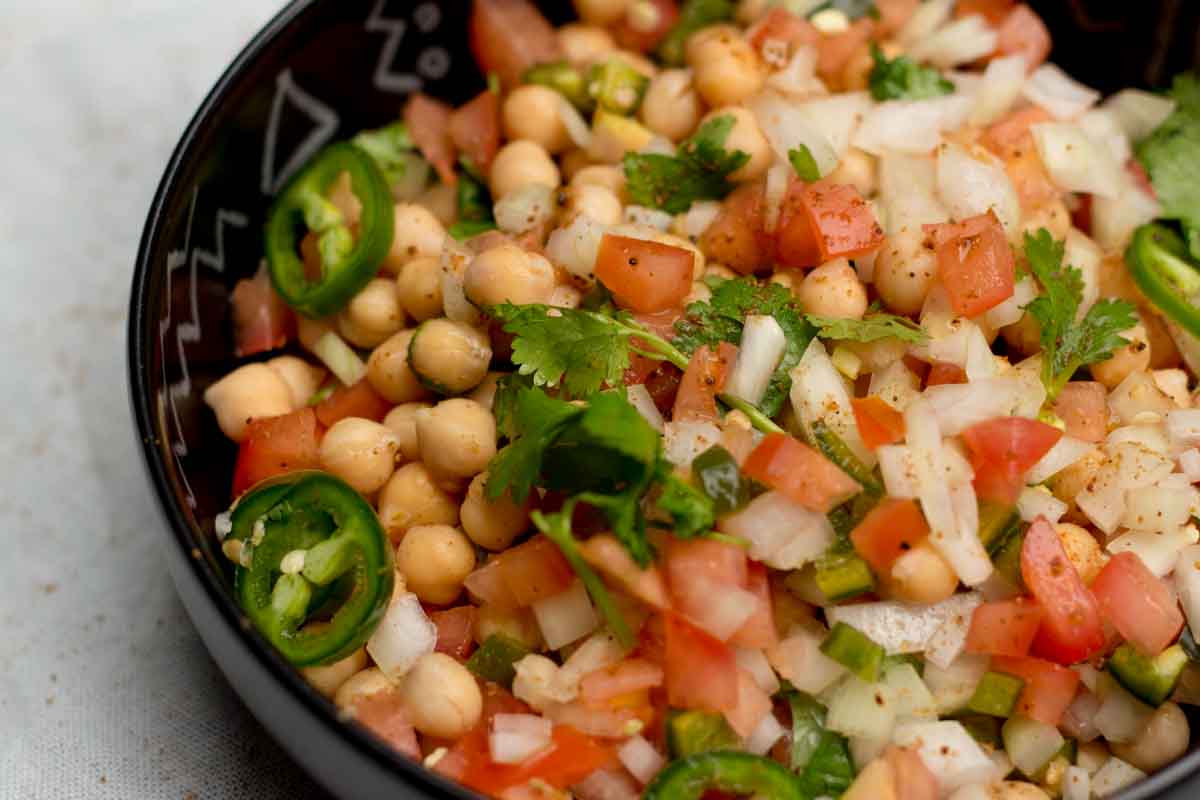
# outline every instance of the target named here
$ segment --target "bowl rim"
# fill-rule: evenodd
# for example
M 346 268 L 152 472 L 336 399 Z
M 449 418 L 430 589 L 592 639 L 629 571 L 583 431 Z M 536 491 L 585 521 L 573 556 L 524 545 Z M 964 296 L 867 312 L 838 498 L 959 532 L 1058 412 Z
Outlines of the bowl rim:
M 292 696 L 306 711 L 320 719 L 331 734 L 342 737 L 360 753 L 395 772 L 398 777 L 427 792 L 437 800 L 475 800 L 481 796 L 393 750 L 366 729 L 340 717 L 336 707 L 314 689 L 249 624 L 221 577 L 208 567 L 206 560 L 189 557 L 193 547 L 191 537 L 205 534 L 191 526 L 179 498 L 172 489 L 159 439 L 149 382 L 151 355 L 146 298 L 157 271 L 149 258 L 162 231 L 166 200 L 198 143 L 214 126 L 213 115 L 219 111 L 247 68 L 267 52 L 312 9 L 326 0 L 291 0 L 254 33 L 213 84 L 180 135 L 155 190 L 138 245 L 129 304 L 126 345 L 129 400 L 143 461 L 160 509 L 171 530 L 173 544 L 179 547 L 211 604 L 263 669 L 289 689 Z M 1182 784 L 1200 773 L 1200 748 L 1196 748 L 1118 795 L 1114 800 L 1148 800 L 1172 788 L 1187 790 Z
M 180 548 L 211 605 L 265 671 L 290 690 L 291 696 L 308 712 L 318 718 L 332 735 L 343 737 L 358 752 L 390 770 L 397 778 L 425 792 L 433 800 L 477 800 L 480 795 L 431 771 L 420 762 L 402 756 L 363 727 L 341 716 L 334 704 L 315 690 L 259 635 L 237 605 L 223 578 L 210 568 L 206 560 L 192 557 L 194 539 L 206 534 L 191 525 L 168 476 L 149 383 L 153 359 L 152 310 L 147 307 L 147 296 L 162 266 L 151 263 L 151 256 L 162 233 L 166 203 L 186 163 L 195 157 L 197 145 L 216 127 L 215 119 L 248 67 L 269 51 L 277 41 L 323 0 L 291 0 L 268 20 L 238 52 L 206 94 L 176 142 L 153 196 L 139 242 L 132 279 L 126 335 L 127 384 L 130 406 L 144 464 L 158 504 L 171 532 L 171 546 Z

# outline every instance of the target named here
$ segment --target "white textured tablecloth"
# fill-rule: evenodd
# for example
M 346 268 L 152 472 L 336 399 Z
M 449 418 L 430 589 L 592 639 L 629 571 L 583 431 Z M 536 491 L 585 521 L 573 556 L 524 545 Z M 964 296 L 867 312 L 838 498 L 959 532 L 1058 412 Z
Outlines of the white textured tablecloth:
M 280 5 L 280 0 L 0 0 L 0 454 L 0 800 L 309 798 L 322 796 L 244 710 L 207 655 L 178 602 L 161 558 L 162 533 L 135 446 L 126 397 L 124 349 L 126 306 L 135 249 L 145 213 L 168 154 L 199 101 L 237 50 Z

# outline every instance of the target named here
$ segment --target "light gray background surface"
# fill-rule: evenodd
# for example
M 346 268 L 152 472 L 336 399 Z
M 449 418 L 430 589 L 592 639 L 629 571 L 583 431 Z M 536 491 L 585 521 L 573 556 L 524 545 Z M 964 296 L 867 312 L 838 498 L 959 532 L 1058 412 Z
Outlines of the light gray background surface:
M 250 717 L 210 660 L 181 608 L 161 559 L 162 531 L 135 447 L 126 394 L 124 349 L 126 306 L 136 244 L 150 199 L 170 151 L 199 102 L 229 60 L 281 4 L 281 0 L 0 0 L 0 454 L 0 705 L 0 800 L 323 798 Z

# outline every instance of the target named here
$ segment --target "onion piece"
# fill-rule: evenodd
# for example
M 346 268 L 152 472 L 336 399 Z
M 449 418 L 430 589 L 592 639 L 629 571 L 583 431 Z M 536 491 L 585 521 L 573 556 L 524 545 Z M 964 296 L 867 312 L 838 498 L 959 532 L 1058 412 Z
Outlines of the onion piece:
M 636 735 L 626 740 L 617 750 L 617 755 L 622 764 L 640 783 L 645 784 L 649 783 L 665 764 L 665 759 L 642 735 Z
M 745 320 L 741 336 L 737 357 L 724 385 L 724 392 L 754 405 L 758 405 L 787 347 L 787 338 L 780 324 L 771 315 L 749 315 Z
M 1154 712 L 1154 710 L 1133 696 L 1109 676 L 1104 676 L 1100 687 L 1101 705 L 1092 722 L 1102 735 L 1110 742 L 1121 743 L 1133 741 L 1142 733 Z
M 825 84 L 816 76 L 817 50 L 808 44 L 798 47 L 785 67 L 771 75 L 766 82 L 767 87 L 796 98 L 825 94 L 827 90 Z
M 879 160 L 879 196 L 886 211 L 886 231 L 892 235 L 904 230 L 921 231 L 923 224 L 934 224 L 948 221 L 949 215 L 936 196 L 936 168 L 934 160 L 927 155 L 911 155 L 888 151 L 881 154 Z
M 593 772 L 572 787 L 572 795 L 579 800 L 639 800 L 640 795 L 638 788 L 630 778 L 622 772 L 612 769 L 600 769 Z M 539 789 L 536 795 L 529 798 L 521 798 L 518 800 L 547 800 L 555 796 Z
M 749 557 L 776 569 L 796 569 L 819 558 L 835 540 L 835 533 L 826 515 L 807 509 L 776 491 L 770 491 L 759 496 L 738 512 L 719 519 L 717 526 L 720 531 L 749 541 Z
M 1057 119 L 1062 120 L 1074 119 L 1097 103 L 1100 98 L 1100 93 L 1076 81 L 1055 64 L 1047 63 L 1040 66 L 1030 75 L 1023 88 L 1022 94 L 1026 99 L 1044 109 Z
M 764 91 L 750 101 L 749 106 L 776 155 L 782 161 L 786 162 L 789 150 L 806 147 L 813 158 L 821 175 L 827 175 L 837 167 L 841 158 L 824 130 L 791 100 L 775 92 Z
M 684 232 L 689 237 L 697 239 L 704 233 L 721 213 L 722 207 L 718 201 L 701 201 L 692 204 L 684 218 Z
M 939 715 L 946 715 L 963 709 L 972 697 L 978 684 L 988 669 L 990 660 L 988 656 L 966 654 L 961 656 L 945 667 L 930 663 L 926 664 L 923 677 L 924 682 L 932 693 Z
M 935 417 L 942 435 L 955 436 L 972 425 L 1000 416 L 1009 416 L 1021 398 L 1022 386 L 1011 374 L 978 380 L 967 384 L 945 384 L 928 387 L 923 396 Z
M 540 715 L 499 713 L 492 717 L 488 741 L 490 757 L 494 762 L 504 764 L 517 764 L 549 748 L 552 742 L 553 723 Z
M 1020 202 L 1012 182 L 1001 165 L 982 161 L 972 157 L 957 144 L 943 144 L 938 150 L 936 171 L 939 197 L 953 218 L 965 218 L 993 211 L 1008 234 L 1012 234 L 1020 223 L 1021 215 Z
M 1056 756 L 1066 742 L 1055 726 L 1016 715 L 1008 719 L 1003 725 L 1002 732 L 1004 746 L 1015 767 L 1027 776 L 1034 776 Z
M 1165 432 L 1160 424 L 1130 424 L 1116 429 L 1109 433 L 1105 439 L 1105 447 L 1112 449 L 1122 443 L 1133 443 L 1147 450 L 1164 455 L 1168 454 L 1170 447 Z
M 664 431 L 664 419 L 648 390 L 644 384 L 636 384 L 626 387 L 627 400 L 654 429 L 660 433 Z
M 949 793 L 960 787 L 971 784 L 989 782 L 997 769 L 993 762 L 959 722 L 951 721 L 922 722 L 905 723 L 896 727 L 892 740 L 897 746 L 914 748 L 933 775 L 937 776 L 942 793 Z
M 550 187 L 534 183 L 524 185 L 507 193 L 494 205 L 494 213 L 497 225 L 504 232 L 518 234 L 538 227 L 550 219 L 555 210 Z
M 1200 537 L 1195 526 L 1187 525 L 1159 533 L 1142 531 L 1129 531 L 1108 542 L 1107 549 L 1110 553 L 1131 552 L 1138 556 L 1150 572 L 1159 577 L 1166 577 L 1176 566 L 1181 552 L 1189 546 L 1195 545 Z
M 1021 520 L 1031 522 L 1041 516 L 1045 517 L 1052 523 L 1057 523 L 1068 510 L 1068 505 L 1057 498 L 1047 490 L 1042 488 L 1024 487 L 1021 492 L 1016 503 Z
M 884 648 L 890 654 L 925 652 L 948 620 L 959 617 L 969 621 L 974 611 L 983 601 L 979 593 L 971 592 L 953 596 L 942 602 L 930 605 L 913 605 L 889 601 L 826 607 L 825 614 L 831 625 L 842 622 L 855 628 Z M 951 662 L 943 662 L 943 666 Z
M 1055 444 L 1026 474 L 1026 482 L 1030 484 L 1041 484 L 1057 473 L 1087 456 L 1096 448 L 1094 444 L 1067 436 L 1062 436 Z
M 981 15 L 973 14 L 952 21 L 912 44 L 906 55 L 918 62 L 927 62 L 941 69 L 945 69 L 973 62 L 993 53 L 997 47 L 998 33 L 989 26 Z
M 558 649 L 583 637 L 595 630 L 599 621 L 582 581 L 576 580 L 569 588 L 553 596 L 533 603 L 532 610 L 549 649 Z
M 877 156 L 888 150 L 917 155 L 928 153 L 940 144 L 942 132 L 958 129 L 964 121 L 972 108 L 973 98 L 963 95 L 948 95 L 943 97 L 921 100 L 893 100 L 878 104 L 865 115 L 852 140 L 852 145 Z
M 1103 258 L 1103 251 L 1085 234 L 1072 226 L 1068 231 L 1065 239 L 1063 263 L 1071 265 L 1080 271 L 1083 284 L 1082 298 L 1077 313 L 1077 319 L 1081 320 L 1100 296 L 1100 265 Z
M 1036 124 L 1030 127 L 1038 153 L 1055 183 L 1062 189 L 1112 198 L 1118 195 L 1124 183 L 1120 165 L 1115 163 L 1105 148 L 1098 146 L 1077 124 L 1056 122 Z
M 615 665 L 628 655 L 629 650 L 622 645 L 611 632 L 606 630 L 594 634 L 577 647 L 557 671 L 555 679 L 558 688 L 566 691 L 569 700 L 574 698 L 582 678 L 589 674 Z
M 738 667 L 744 670 L 754 678 L 756 684 L 768 695 L 773 695 L 779 691 L 780 684 L 771 665 L 762 649 L 734 648 L 734 654 Z
M 601 241 L 608 228 L 583 214 L 576 214 L 566 226 L 558 228 L 551 233 L 546 244 L 545 254 L 551 261 L 576 277 L 589 283 L 595 281 L 594 268 Z
M 1113 755 L 1092 777 L 1091 782 L 1092 797 L 1104 798 L 1113 796 L 1123 789 L 1146 778 L 1147 774 Z
M 828 632 L 813 622 L 812 628 L 802 624 L 796 624 L 780 642 L 765 652 L 771 665 L 780 676 L 791 683 L 794 688 L 813 695 L 821 694 L 847 673 L 844 667 L 821 652 L 820 646 Z
M 437 635 L 437 628 L 426 615 L 417 596 L 410 592 L 404 592 L 394 597 L 378 627 L 367 641 L 366 650 L 376 664 L 391 680 L 398 680 L 404 676 L 420 657 L 435 650 Z
M 997 121 L 1008 113 L 1020 95 L 1028 72 L 1026 59 L 1023 55 L 1017 54 L 994 59 L 988 64 L 976 89 L 974 106 L 971 111 L 968 120 L 971 124 L 985 126 Z
M 789 399 L 797 416 L 808 430 L 818 421 L 824 422 L 838 435 L 855 456 L 869 468 L 874 466 L 876 459 L 874 452 L 866 447 L 858 430 L 847 387 L 819 339 L 814 337 L 806 349 L 800 361 L 790 374 L 793 382 Z
M 876 452 L 885 488 L 889 497 L 901 499 L 913 499 L 917 498 L 916 477 L 913 468 L 909 448 L 905 445 L 886 445 L 878 448 Z
M 768 234 L 774 233 L 778 225 L 782 204 L 787 191 L 793 170 L 789 164 L 777 163 L 767 170 L 763 199 L 764 209 L 763 229 Z
M 1097 244 L 1107 252 L 1124 249 L 1136 228 L 1160 216 L 1161 206 L 1155 197 L 1149 194 L 1129 175 L 1122 172 L 1122 184 L 1119 194 L 1113 198 L 1093 196 L 1091 218 L 1092 224 L 1091 233 Z
M 1126 495 L 1126 506 L 1122 524 L 1132 531 L 1161 532 L 1181 527 L 1187 524 L 1191 517 L 1200 515 L 1200 493 L 1193 487 L 1165 487 L 1160 485 L 1129 490 Z
M 785 736 L 786 731 L 776 718 L 773 713 L 766 713 L 745 740 L 745 749 L 751 753 L 761 756 L 765 755 L 779 740 Z
M 892 733 L 896 718 L 891 697 L 883 685 L 868 683 L 851 674 L 835 688 L 828 700 L 825 727 L 849 737 L 879 740 L 886 740 Z
M 1076 766 L 1068 766 L 1065 771 L 1062 783 L 1063 800 L 1091 800 L 1091 792 L 1090 775 L 1084 768 Z
M 1176 107 L 1176 102 L 1168 96 L 1136 89 L 1125 89 L 1109 97 L 1102 105 L 1113 114 L 1130 141 L 1139 141 L 1147 136 L 1163 123 L 1172 114 Z
M 898 33 L 896 38 L 899 43 L 907 47 L 922 39 L 926 38 L 948 21 L 954 8 L 956 0 L 927 0 L 917 5 L 916 9 Z
M 1200 628 L 1200 546 L 1190 545 L 1180 550 L 1174 569 L 1174 584 L 1179 596 L 1180 602 L 1188 621 L 1189 627 L 1194 631 Z
M 1015 283 L 1013 295 L 985 312 L 985 319 L 988 326 L 994 330 L 1018 322 L 1025 314 L 1024 308 L 1032 302 L 1038 295 L 1037 285 L 1030 276 L 1026 275 Z
M 1165 429 L 1171 443 L 1177 447 L 1195 447 L 1200 444 L 1200 409 L 1184 409 L 1167 412 L 1165 416 Z
M 1177 459 L 1182 473 L 1191 484 L 1200 481 L 1200 449 L 1193 447 L 1179 454 Z
M 679 467 L 689 467 L 696 456 L 722 440 L 721 431 L 714 423 L 697 421 L 672 421 L 664 424 L 664 455 L 667 460 Z
M 631 204 L 624 207 L 623 219 L 625 223 L 646 226 L 661 231 L 667 231 L 674 222 L 674 216 L 662 210 Z
M 1088 689 L 1081 689 L 1077 694 L 1065 712 L 1060 724 L 1063 731 L 1068 735 L 1082 742 L 1090 742 L 1099 737 L 1100 733 L 1093 723 L 1094 718 L 1101 705 L 1100 699 Z
M 913 666 L 907 663 L 897 663 L 887 668 L 883 677 L 882 684 L 888 691 L 893 707 L 894 712 L 899 720 L 918 719 L 937 719 L 938 715 L 937 704 L 934 697 Z
M 328 330 L 319 336 L 309 349 L 330 371 L 344 386 L 353 386 L 366 376 L 366 365 L 354 350 L 334 331 Z
M 798 104 L 797 108 L 821 131 L 839 158 L 843 157 L 850 147 L 854 134 L 873 105 L 872 98 L 867 91 L 846 92 L 814 99 Z
M 473 258 L 471 251 L 447 235 L 440 257 L 441 273 L 441 287 L 443 298 L 443 305 L 446 317 L 454 321 L 475 325 L 481 321 L 481 315 L 478 309 L 466 298 L 464 282 L 466 271 Z
M 592 143 L 592 132 L 588 123 L 579 111 L 563 95 L 557 95 L 557 111 L 559 118 L 572 142 L 576 147 L 585 151 L 589 149 Z
M 1124 165 L 1132 156 L 1130 142 L 1114 113 L 1104 108 L 1093 108 L 1080 115 L 1076 122 L 1092 140 L 1106 149 L 1115 163 Z

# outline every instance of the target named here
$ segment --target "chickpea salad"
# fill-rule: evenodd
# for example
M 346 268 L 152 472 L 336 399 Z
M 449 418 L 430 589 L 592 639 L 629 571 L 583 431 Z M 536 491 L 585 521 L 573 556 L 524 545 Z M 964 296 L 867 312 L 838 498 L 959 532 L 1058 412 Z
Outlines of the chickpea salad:
M 1106 99 L 1050 63 L 1051 37 L 1035 11 L 1011 0 L 574 0 L 579 20 L 555 29 L 529 0 L 475 0 L 469 39 L 487 86 L 459 108 L 416 93 L 391 123 L 328 146 L 293 176 L 268 213 L 262 266 L 231 293 L 239 366 L 204 392 L 222 433 L 238 445 L 230 508 L 215 524 L 239 605 L 259 633 L 345 716 L 436 773 L 498 800 L 818 800 L 1105 798 L 1184 755 L 1191 741 L 1186 705 L 1200 704 L 1200 489 L 1200 305 L 1200 81 L 1184 74 L 1164 93 L 1128 89 Z

